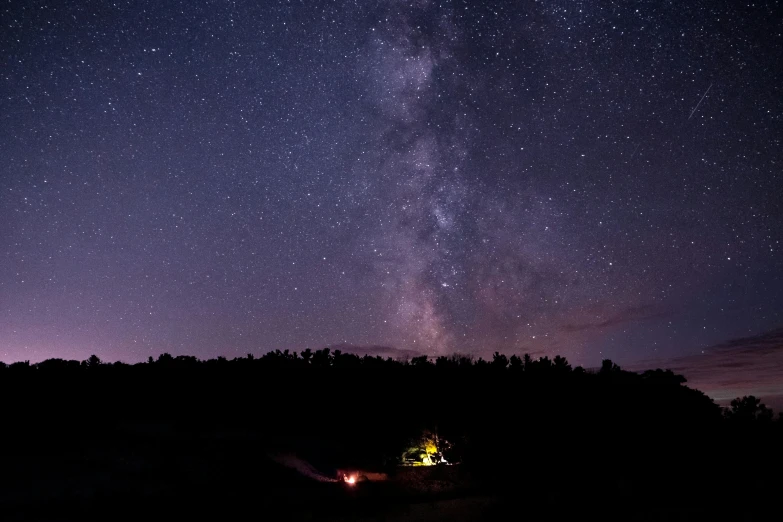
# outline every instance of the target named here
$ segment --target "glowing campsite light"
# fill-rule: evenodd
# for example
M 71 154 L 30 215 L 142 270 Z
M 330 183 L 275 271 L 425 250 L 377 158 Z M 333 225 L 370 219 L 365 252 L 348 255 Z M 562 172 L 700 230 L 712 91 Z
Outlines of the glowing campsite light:
M 354 475 L 349 475 L 351 476 L 344 475 L 344 480 L 347 484 L 352 485 L 354 485 L 356 482 L 356 476 Z

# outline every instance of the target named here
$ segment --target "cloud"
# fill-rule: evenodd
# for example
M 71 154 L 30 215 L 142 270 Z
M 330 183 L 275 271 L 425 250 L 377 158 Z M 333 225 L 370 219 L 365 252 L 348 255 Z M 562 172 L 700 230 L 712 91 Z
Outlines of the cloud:
M 688 385 L 703 391 L 719 403 L 726 403 L 737 396 L 754 395 L 763 399 L 767 405 L 773 407 L 777 412 L 783 410 L 783 329 L 777 329 L 759 335 L 727 341 L 704 350 L 702 354 L 680 357 L 652 362 L 670 369 L 685 376 L 688 380 Z M 649 368 L 650 363 L 643 363 L 638 366 Z
M 409 359 L 423 355 L 415 350 L 402 349 L 386 346 L 375 345 L 369 346 L 358 346 L 347 343 L 342 343 L 327 347 L 333 352 L 338 349 L 343 353 L 361 356 L 369 355 L 373 357 L 378 356 L 385 358 L 391 358 L 397 360 L 404 359 Z

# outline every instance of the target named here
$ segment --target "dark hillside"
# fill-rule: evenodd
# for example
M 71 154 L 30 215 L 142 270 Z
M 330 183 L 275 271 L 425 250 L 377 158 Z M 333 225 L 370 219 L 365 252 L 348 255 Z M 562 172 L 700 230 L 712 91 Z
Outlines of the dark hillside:
M 491 498 L 497 516 L 523 501 L 526 510 L 543 518 L 566 517 L 594 509 L 610 518 L 652 509 L 690 510 L 712 516 L 752 512 L 763 505 L 742 501 L 746 498 L 773 498 L 780 481 L 767 471 L 780 468 L 780 424 L 756 401 L 737 402 L 733 414 L 724 413 L 705 394 L 687 387 L 683 378 L 667 371 L 627 372 L 608 361 L 595 373 L 572 367 L 562 358 L 536 360 L 496 355 L 491 362 L 463 357 L 417 358 L 405 363 L 323 350 L 298 354 L 274 352 L 263 357 L 201 361 L 191 357 L 160 356 L 157 361 L 133 365 L 51 360 L 33 365 L 18 363 L 0 368 L 0 387 L 4 400 L 2 443 L 4 450 L 0 503 L 6 513 L 73 514 L 77 519 L 127 505 L 126 513 L 175 513 L 187 504 L 188 517 L 256 509 L 286 513 L 295 519 L 312 513 L 342 516 L 362 509 L 383 511 L 406 502 L 478 495 Z M 449 470 L 397 472 L 404 450 L 423 433 L 436 434 Z M 348 487 L 337 480 L 336 469 L 348 467 L 386 472 L 391 480 Z M 316 479 L 269 458 L 276 454 L 294 455 L 311 468 Z

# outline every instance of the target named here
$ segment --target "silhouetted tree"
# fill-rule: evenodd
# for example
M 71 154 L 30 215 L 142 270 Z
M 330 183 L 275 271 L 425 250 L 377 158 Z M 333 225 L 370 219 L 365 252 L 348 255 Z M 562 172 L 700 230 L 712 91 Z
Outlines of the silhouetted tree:
M 314 352 L 312 358 L 312 365 L 320 367 L 328 367 L 331 363 L 330 348 L 323 348 Z
M 571 372 L 571 367 L 567 360 L 563 357 L 558 355 L 553 360 L 554 369 L 560 372 Z
M 509 362 L 507 356 L 496 351 L 493 355 L 492 366 L 497 369 L 504 369 L 508 366 Z
M 525 353 L 523 357 L 523 363 L 525 371 L 529 371 L 531 369 L 533 362 L 531 356 L 527 353 Z
M 86 361 L 86 365 L 88 369 L 94 369 L 98 367 L 102 364 L 101 360 L 97 355 L 93 354 Z
M 416 357 L 412 358 L 410 362 L 411 366 L 416 367 L 425 367 L 429 365 L 430 365 L 429 361 L 427 356 L 418 356 L 420 357 Z
M 27 372 L 32 369 L 29 360 L 19 361 L 12 363 L 8 366 L 9 370 L 15 373 L 19 373 L 23 374 Z
M 726 418 L 735 422 L 750 422 L 755 421 L 768 422 L 772 420 L 773 416 L 773 411 L 765 406 L 758 397 L 752 396 L 746 396 L 732 400 L 730 404 L 730 408 L 727 408 L 723 411 Z
M 599 371 L 599 374 L 607 375 L 612 374 L 617 374 L 621 372 L 621 368 L 616 364 L 615 364 L 609 359 L 605 359 L 602 361 L 602 365 Z
M 548 356 L 542 356 L 538 360 L 534 362 L 533 367 L 538 371 L 543 373 L 548 371 L 553 368 L 553 364 L 551 360 L 550 360 Z

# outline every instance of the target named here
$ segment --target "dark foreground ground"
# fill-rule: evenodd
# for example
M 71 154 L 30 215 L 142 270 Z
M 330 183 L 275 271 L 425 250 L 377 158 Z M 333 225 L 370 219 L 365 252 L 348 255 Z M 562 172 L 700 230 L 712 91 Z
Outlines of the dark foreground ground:
M 319 482 L 272 461 L 252 433 L 186 433 L 165 424 L 151 423 L 120 427 L 97 438 L 55 443 L 57 436 L 16 442 L 17 446 L 4 448 L 0 487 L 0 520 L 246 520 L 252 517 L 273 520 L 562 520 L 781 520 L 780 490 L 764 474 L 743 475 L 741 470 L 724 473 L 683 468 L 672 462 L 667 476 L 625 473 L 615 464 L 601 472 L 600 457 L 573 460 L 573 466 L 544 473 L 519 465 L 489 474 L 458 466 L 391 471 L 388 482 L 364 482 L 352 487 L 338 482 Z M 628 469 L 644 469 L 644 458 L 625 456 L 611 461 L 633 463 Z M 779 475 L 780 470 L 769 469 L 770 474 Z

